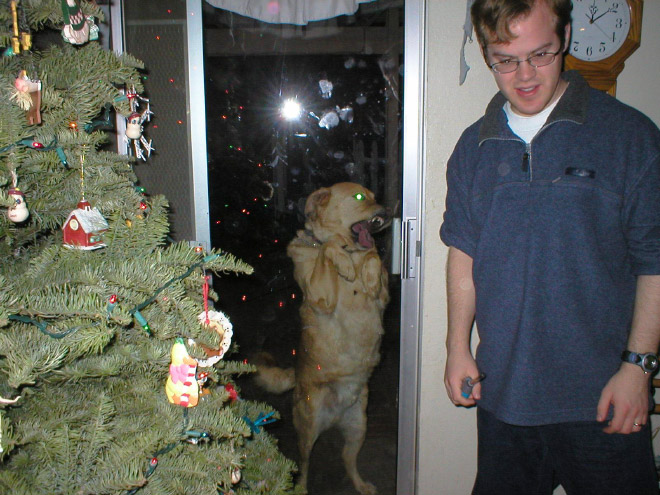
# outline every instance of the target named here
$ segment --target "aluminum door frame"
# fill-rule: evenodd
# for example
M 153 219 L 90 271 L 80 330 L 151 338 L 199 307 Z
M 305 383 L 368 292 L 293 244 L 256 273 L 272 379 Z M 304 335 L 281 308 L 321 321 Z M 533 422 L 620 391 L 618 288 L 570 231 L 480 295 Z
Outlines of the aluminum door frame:
M 425 163 L 424 130 L 424 108 L 426 80 L 425 53 L 425 36 L 426 0 L 404 0 L 404 79 L 403 110 L 403 177 L 401 238 L 402 242 L 401 257 L 401 302 L 400 372 L 398 392 L 399 402 L 397 468 L 397 495 L 415 495 L 418 491 L 419 418 L 422 318 L 421 289 L 423 281 L 422 237 L 424 222 L 424 213 L 423 209 L 425 193 L 424 182 Z

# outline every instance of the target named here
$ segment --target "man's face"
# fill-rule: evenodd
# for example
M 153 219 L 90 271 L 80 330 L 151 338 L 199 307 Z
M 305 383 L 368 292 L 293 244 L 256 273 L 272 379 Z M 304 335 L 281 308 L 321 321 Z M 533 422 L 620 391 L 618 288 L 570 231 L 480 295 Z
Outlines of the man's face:
M 510 29 L 515 38 L 509 43 L 489 43 L 486 49 L 486 60 L 491 64 L 510 59 L 522 61 L 516 71 L 504 74 L 494 73 L 495 80 L 499 89 L 509 101 L 513 111 L 524 116 L 531 116 L 539 113 L 561 96 L 567 84 L 560 76 L 562 67 L 563 53 L 558 54 L 551 64 L 536 68 L 524 60 L 533 55 L 543 52 L 556 52 L 562 48 L 562 43 L 555 31 L 555 19 L 549 7 L 542 1 L 538 1 L 527 17 L 514 20 L 510 25 Z M 570 38 L 570 25 L 566 30 L 566 37 L 563 47 L 567 46 Z

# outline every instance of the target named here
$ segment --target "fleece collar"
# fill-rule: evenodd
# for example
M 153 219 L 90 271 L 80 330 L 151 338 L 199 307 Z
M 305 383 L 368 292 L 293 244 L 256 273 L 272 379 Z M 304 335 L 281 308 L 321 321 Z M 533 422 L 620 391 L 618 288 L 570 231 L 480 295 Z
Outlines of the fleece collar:
M 584 79 L 577 71 L 571 70 L 562 73 L 562 78 L 566 80 L 569 84 L 557 105 L 546 121 L 544 127 L 556 122 L 567 120 L 582 125 L 586 120 L 590 87 Z M 479 137 L 480 146 L 485 140 L 493 138 L 511 138 L 511 132 L 507 124 L 503 108 L 507 98 L 499 91 L 489 103 L 480 128 Z

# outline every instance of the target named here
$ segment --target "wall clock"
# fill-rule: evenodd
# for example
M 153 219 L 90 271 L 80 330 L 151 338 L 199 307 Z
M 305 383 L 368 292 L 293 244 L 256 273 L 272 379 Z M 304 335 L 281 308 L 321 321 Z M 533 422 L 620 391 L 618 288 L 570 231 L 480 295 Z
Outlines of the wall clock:
M 579 70 L 591 86 L 615 95 L 617 77 L 623 69 L 625 60 L 640 46 L 643 0 L 573 0 L 571 43 L 565 61 L 565 68 Z

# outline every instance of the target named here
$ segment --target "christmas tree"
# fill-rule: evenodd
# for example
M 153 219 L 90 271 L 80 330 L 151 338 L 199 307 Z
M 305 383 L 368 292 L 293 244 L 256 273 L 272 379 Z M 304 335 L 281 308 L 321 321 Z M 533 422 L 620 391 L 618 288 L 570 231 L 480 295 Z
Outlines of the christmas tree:
M 148 100 L 142 96 L 141 63 L 133 57 L 103 50 L 95 39 L 103 14 L 95 4 L 71 0 L 0 1 L 0 132 L 0 202 L 7 212 L 0 219 L 0 494 L 206 494 L 291 493 L 294 465 L 282 456 L 264 426 L 279 417 L 270 406 L 241 399 L 233 378 L 254 369 L 247 363 L 230 361 L 232 326 L 224 314 L 211 308 L 218 296 L 209 285 L 210 274 L 252 273 L 251 266 L 220 250 L 202 251 L 168 238 L 168 204 L 164 197 L 147 195 L 132 172 L 137 158 L 147 158 L 152 149 L 144 128 L 152 115 Z M 126 118 L 133 158 L 112 153 L 108 143 L 114 112 Z M 33 40 L 58 30 L 57 42 L 44 48 Z

